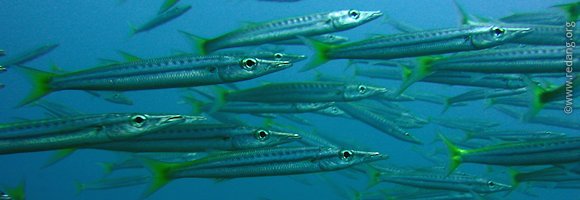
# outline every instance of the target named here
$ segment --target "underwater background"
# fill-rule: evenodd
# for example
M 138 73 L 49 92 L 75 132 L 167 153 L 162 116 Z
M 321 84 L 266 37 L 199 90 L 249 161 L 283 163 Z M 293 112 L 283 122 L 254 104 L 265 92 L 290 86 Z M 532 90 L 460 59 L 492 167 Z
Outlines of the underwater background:
M 59 43 L 59 48 L 24 65 L 49 71 L 54 64 L 67 71 L 86 69 L 99 64 L 98 58 L 119 59 L 118 49 L 145 58 L 166 56 L 181 52 L 193 52 L 193 46 L 176 30 L 182 30 L 204 37 L 211 38 L 233 30 L 245 23 L 261 22 L 314 13 L 348 9 L 379 10 L 389 17 L 422 29 L 457 27 L 461 18 L 452 0 L 419 0 L 405 1 L 383 0 L 305 0 L 294 2 L 276 2 L 249 0 L 183 0 L 179 3 L 191 5 L 191 10 L 178 18 L 147 32 L 131 36 L 129 24 L 142 24 L 155 15 L 162 1 L 148 1 L 128 0 L 121 2 L 112 0 L 88 1 L 59 0 L 53 1 L 23 0 L 0 2 L 0 49 L 6 50 L 8 56 L 12 52 L 20 52 L 45 43 Z M 102 168 L 98 163 L 119 160 L 124 155 L 108 151 L 83 149 L 53 166 L 41 168 L 52 152 L 25 153 L 0 156 L 0 185 L 13 186 L 26 179 L 26 199 L 138 199 L 146 185 L 104 190 L 88 190 L 77 194 L 75 181 L 86 182 L 103 178 Z M 178 179 L 163 188 L 147 199 L 354 199 L 354 191 L 364 192 L 369 178 L 358 173 L 355 177 L 347 177 L 335 172 L 325 172 L 323 178 L 317 174 L 233 179 L 219 182 L 209 179 Z M 362 148 L 387 154 L 390 159 L 378 162 L 410 167 L 434 167 L 411 148 L 415 145 L 397 140 L 358 121 L 311 114 L 299 114 L 314 125 L 303 129 L 315 129 L 321 134 Z M 181 100 L 183 90 L 178 88 L 124 92 L 135 104 L 130 106 L 109 103 L 81 91 L 61 91 L 42 98 L 69 106 L 84 113 L 134 112 L 192 114 L 192 107 Z M 580 137 L 580 131 L 571 129 L 520 122 L 493 109 L 488 109 L 485 101 L 474 101 L 463 107 L 454 107 L 442 114 L 443 106 L 421 102 L 406 102 L 400 103 L 419 117 L 437 116 L 478 118 L 501 123 L 501 129 L 547 129 Z M 6 85 L 0 92 L 0 122 L 4 123 L 24 119 L 46 119 L 45 111 L 37 107 L 15 107 L 32 88 L 25 77 L 14 68 L 5 73 L 0 74 L 0 82 Z M 497 18 L 519 12 L 540 11 L 553 5 L 572 2 L 551 0 L 469 0 L 458 2 L 472 15 Z M 293 68 L 235 84 L 243 89 L 270 82 L 313 80 L 317 73 L 334 76 L 353 77 L 353 68 L 347 68 L 347 60 L 332 61 L 312 71 L 304 72 L 297 71 L 309 60 L 295 63 Z M 537 196 L 515 191 L 504 197 L 504 193 L 494 194 L 500 199 L 580 199 L 580 190 L 530 188 L 529 192 Z M 381 18 L 355 28 L 334 34 L 348 37 L 351 42 L 377 34 L 390 34 L 399 32 Z M 410 132 L 426 143 L 419 148 L 429 153 L 444 146 L 440 141 L 432 142 L 438 133 L 463 135 L 462 131 L 446 128 L 432 123 Z M 509 183 L 508 173 L 501 167 L 493 167 L 491 173 L 485 165 L 468 163 L 459 167 L 461 171 L 488 177 L 503 183 Z M 470 87 L 452 86 L 420 82 L 411 86 L 408 91 L 421 91 L 450 96 L 468 91 Z M 572 123 L 580 123 L 580 111 L 567 116 L 561 111 L 543 110 L 542 114 L 564 117 Z M 283 46 L 284 52 L 310 56 L 314 53 L 308 46 Z M 401 84 L 397 81 L 357 77 L 357 79 L 381 86 L 395 88 Z M 262 124 L 263 119 L 248 115 L 240 115 L 241 119 L 255 125 Z M 381 183 L 372 189 L 395 190 L 400 187 L 390 183 Z M 146 170 L 119 172 L 123 175 L 144 174 Z M 277 119 L 278 123 L 293 124 L 285 119 Z M 441 154 L 447 164 L 447 151 Z

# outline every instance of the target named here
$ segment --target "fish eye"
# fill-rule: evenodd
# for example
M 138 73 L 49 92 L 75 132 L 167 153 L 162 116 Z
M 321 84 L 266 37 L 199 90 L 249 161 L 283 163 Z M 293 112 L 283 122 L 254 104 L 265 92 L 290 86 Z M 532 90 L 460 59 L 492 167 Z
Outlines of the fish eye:
M 409 136 L 411 135 L 407 132 L 405 132 L 404 134 L 405 136 Z
M 256 136 L 259 140 L 263 140 L 267 138 L 269 134 L 267 131 L 263 130 L 258 130 Z
M 492 29 L 493 33 L 497 36 L 499 36 L 503 34 L 504 32 L 505 34 L 505 29 L 495 27 L 493 28 Z
M 348 13 L 351 18 L 358 19 L 360 15 L 360 12 L 356 10 L 350 10 L 349 13 Z
M 244 68 L 244 69 L 251 70 L 256 66 L 257 62 L 257 60 L 252 58 L 247 58 L 242 60 L 242 64 Z
M 493 181 L 488 181 L 488 186 L 492 187 L 496 185 L 495 184 Z
M 365 93 L 367 89 L 366 86 L 362 85 L 361 84 L 358 88 L 359 92 L 361 93 Z
M 340 152 L 341 158 L 341 159 L 345 160 L 349 160 L 352 155 L 353 155 L 352 151 L 348 150 L 344 150 Z
M 274 57 L 279 59 L 283 57 L 284 56 L 280 53 L 276 53 L 275 52 Z
M 133 116 L 132 119 L 133 125 L 137 127 L 141 127 L 147 118 L 145 116 L 141 115 L 135 115 L 137 116 Z

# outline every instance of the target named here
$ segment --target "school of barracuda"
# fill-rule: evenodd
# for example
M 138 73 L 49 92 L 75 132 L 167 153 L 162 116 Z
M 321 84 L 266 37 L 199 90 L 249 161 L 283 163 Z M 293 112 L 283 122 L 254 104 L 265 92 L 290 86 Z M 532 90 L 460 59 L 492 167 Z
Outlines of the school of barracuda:
M 197 52 L 142 58 L 120 50 L 123 61 L 103 59 L 103 65 L 76 71 L 67 71 L 56 66 L 47 71 L 25 63 L 49 53 L 60 45 L 55 43 L 45 44 L 20 54 L 0 49 L 0 72 L 15 71 L 28 78 L 33 87 L 17 107 L 39 107 L 47 113 L 42 119 L 23 119 L 0 124 L 0 155 L 49 151 L 56 151 L 44 167 L 53 166 L 77 150 L 94 149 L 128 153 L 124 160 L 102 162 L 105 176 L 101 179 L 79 181 L 76 186 L 79 191 L 114 189 L 139 185 L 147 185 L 139 198 L 147 198 L 179 179 L 205 178 L 223 181 L 253 177 L 307 174 L 327 180 L 323 175 L 333 172 L 358 179 L 369 179 L 366 186 L 338 186 L 330 181 L 318 182 L 339 190 L 345 199 L 504 199 L 515 193 L 522 193 L 533 199 L 533 188 L 580 189 L 580 121 L 577 113 L 559 115 L 544 110 L 578 109 L 580 106 L 571 104 L 580 92 L 580 81 L 568 63 L 579 63 L 580 50 L 572 48 L 579 39 L 565 37 L 567 30 L 580 35 L 575 29 L 580 2 L 553 6 L 543 11 L 515 14 L 497 19 L 472 16 L 455 1 L 463 22 L 456 27 L 422 30 L 388 17 L 381 11 L 348 9 L 298 15 L 252 23 L 211 38 L 198 37 L 193 30 L 178 30 Z M 181 104 L 190 104 L 194 111 L 190 115 L 166 113 L 83 113 L 60 103 L 47 100 L 51 93 L 79 90 L 111 103 L 131 106 L 135 101 L 124 94 L 132 91 L 183 87 Z M 398 151 L 380 152 L 331 135 L 315 133 L 316 124 L 301 114 L 318 114 L 330 121 L 339 118 L 371 127 L 387 141 L 405 143 L 432 165 L 421 167 L 389 162 L 389 158 L 397 156 Z M 474 102 L 483 100 L 488 107 L 524 123 L 542 124 L 541 128 L 511 129 L 504 122 L 478 118 L 477 112 L 465 117 L 442 116 L 448 111 Z M 191 10 L 192 6 L 177 0 L 165 0 L 155 17 L 139 26 L 131 26 L 131 37 L 152 31 Z M 243 88 L 236 84 L 290 69 L 299 67 L 296 76 L 316 73 L 316 78 L 309 81 L 281 80 Z M 400 33 L 378 34 L 356 40 L 340 36 L 341 32 L 356 29 L 368 23 L 379 23 L 380 19 L 396 28 Z M 414 91 L 412 86 L 418 83 L 468 87 L 469 91 L 452 96 L 442 95 L 434 91 Z M 439 116 L 423 116 L 405 107 L 410 102 L 439 104 L 442 112 Z M 306 45 L 313 51 L 310 56 L 281 51 L 283 45 Z M 24 200 L 25 184 L 14 187 L 4 187 L 2 195 Z M 431 130 L 437 141 L 426 141 L 413 132 L 430 124 L 441 127 Z M 487 173 L 472 174 L 461 171 L 467 162 L 490 167 Z M 147 169 L 149 173 L 131 176 L 113 176 L 117 171 Z M 314 69 L 346 70 L 343 77 L 327 75 Z M 239 118 L 244 114 L 264 122 L 257 125 Z M 399 85 L 386 86 L 370 79 L 398 81 Z M 349 59 L 348 66 L 332 65 L 337 59 Z M 438 149 L 422 148 L 431 143 L 438 144 Z M 451 133 L 442 130 L 454 129 L 465 134 Z M 0 83 L 1 88 L 10 87 L 10 83 Z M 266 45 L 270 48 L 253 48 Z

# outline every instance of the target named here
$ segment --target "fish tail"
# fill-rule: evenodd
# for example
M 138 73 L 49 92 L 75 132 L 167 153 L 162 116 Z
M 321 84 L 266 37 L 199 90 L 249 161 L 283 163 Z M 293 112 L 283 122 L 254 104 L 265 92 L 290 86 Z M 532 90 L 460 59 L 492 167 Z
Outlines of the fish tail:
M 208 40 L 209 39 L 203 38 L 185 31 L 180 30 L 178 31 L 191 42 L 195 50 L 197 50 L 200 55 L 206 55 L 209 53 L 206 47 Z
M 532 118 L 544 107 L 545 103 L 543 99 L 542 100 L 543 95 L 546 91 L 545 89 L 539 86 L 528 78 L 529 77 L 524 77 L 524 80 L 527 84 L 528 90 L 530 94 L 532 99 L 531 99 L 529 111 L 524 115 L 524 120 L 526 121 Z
M 438 135 L 447 147 L 450 154 L 450 163 L 449 170 L 448 174 L 450 174 L 461 164 L 462 158 L 462 154 L 463 150 L 458 148 L 457 146 L 456 146 L 444 136 L 442 135 L 444 134 L 439 133 Z
M 193 113 L 194 114 L 198 114 L 202 113 L 203 109 L 203 107 L 205 104 L 205 103 L 197 99 L 192 96 L 182 96 L 182 97 L 184 100 L 192 105 Z
M 39 99 L 47 95 L 52 92 L 52 90 L 49 85 L 49 84 L 52 79 L 56 74 L 39 70 L 23 66 L 19 67 L 30 80 L 32 84 L 32 89 L 28 96 L 16 106 L 19 107 L 26 105 Z
M 561 4 L 552 6 L 552 7 L 557 8 L 559 8 L 565 12 L 566 12 L 568 20 L 569 21 L 574 21 L 574 22 L 578 20 L 578 16 L 580 15 L 580 2 L 572 2 L 574 3 Z
M 76 149 L 72 148 L 68 148 L 70 149 L 64 149 L 58 150 L 46 161 L 42 167 L 42 168 L 46 168 L 51 166 L 66 158 L 76 151 Z
M 451 107 L 452 103 L 450 99 L 451 98 L 445 98 L 443 104 L 444 102 L 444 106 L 442 112 L 441 110 L 441 114 L 443 114 Z
M 372 187 L 376 185 L 380 182 L 381 172 L 371 165 L 367 165 L 367 174 L 369 177 L 369 181 L 367 185 L 367 189 Z
M 311 61 L 307 65 L 303 67 L 300 71 L 301 72 L 307 71 L 315 68 L 327 62 L 328 62 L 329 58 L 328 59 L 327 52 L 334 47 L 333 46 L 333 45 L 307 38 L 306 37 L 298 36 L 303 42 L 314 50 L 315 50 L 315 53 Z
M 132 37 L 136 34 L 137 34 L 138 31 L 137 27 L 132 24 L 133 23 L 127 22 L 128 25 L 130 29 L 130 31 L 128 35 L 128 38 L 127 39 Z
M 86 189 L 86 188 L 85 184 L 84 184 L 78 180 L 76 180 L 74 181 L 76 192 L 77 196 L 78 195 Z
M 151 185 L 147 188 L 145 192 L 142 194 L 141 199 L 147 198 L 148 197 L 167 184 L 171 181 L 169 174 L 171 166 L 170 164 L 165 163 L 158 161 L 150 159 L 144 159 L 144 164 L 147 169 L 151 172 L 153 176 L 152 177 L 153 181 Z
M 227 93 L 228 93 L 226 89 L 219 87 L 215 87 L 216 92 L 216 96 L 214 100 L 214 102 L 210 110 L 211 114 L 212 113 L 217 111 L 225 105 L 227 100 L 226 99 Z
M 512 184 L 512 189 L 516 189 L 520 184 L 519 178 L 520 172 L 518 170 L 511 168 L 509 168 L 508 171 Z
M 425 57 L 422 57 L 418 59 L 419 62 L 418 67 L 417 65 L 413 71 L 409 67 L 403 66 L 402 79 L 403 82 L 400 87 L 398 91 L 398 94 L 402 94 L 406 89 L 416 82 L 421 80 L 426 77 L 432 73 L 431 67 L 431 63 L 437 60 L 437 58 L 429 56 Z
M 6 189 L 6 193 L 14 200 L 25 200 L 25 193 L 26 181 L 24 180 L 22 180 L 16 187 L 12 188 L 8 188 Z
M 114 164 L 113 163 L 103 162 L 99 162 L 101 163 L 97 163 L 103 168 L 103 172 L 105 176 L 108 175 L 112 173 L 114 168 Z

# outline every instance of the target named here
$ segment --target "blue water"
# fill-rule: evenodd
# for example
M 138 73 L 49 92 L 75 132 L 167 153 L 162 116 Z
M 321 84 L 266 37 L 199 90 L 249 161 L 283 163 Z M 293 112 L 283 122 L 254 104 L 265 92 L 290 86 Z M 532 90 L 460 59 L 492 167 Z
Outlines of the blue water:
M 128 38 L 130 30 L 128 24 L 142 24 L 155 15 L 162 1 L 147 1 L 129 0 L 121 4 L 115 0 L 86 1 L 60 0 L 56 1 L 21 0 L 0 2 L 0 49 L 5 49 L 7 53 L 24 51 L 33 47 L 50 42 L 59 43 L 60 47 L 48 54 L 25 65 L 48 71 L 53 63 L 68 71 L 88 68 L 98 64 L 97 58 L 119 58 L 117 50 L 127 51 L 145 58 L 171 55 L 178 51 L 191 51 L 192 47 L 176 30 L 184 30 L 200 36 L 211 38 L 235 29 L 245 22 L 256 22 L 342 9 L 379 10 L 393 18 L 423 29 L 454 27 L 459 23 L 458 13 L 452 1 L 415 0 L 411 1 L 375 0 L 356 1 L 340 0 L 307 0 L 291 3 L 282 3 L 247 0 L 220 0 L 204 1 L 182 0 L 179 4 L 190 4 L 194 7 L 183 16 L 151 31 Z M 102 177 L 102 168 L 96 163 L 121 159 L 123 154 L 94 150 L 81 150 L 56 165 L 41 170 L 42 165 L 52 152 L 29 153 L 0 156 L 0 185 L 13 186 L 25 178 L 27 199 L 138 199 L 145 186 L 75 193 L 74 181 L 91 181 Z M 355 179 L 327 172 L 324 176 L 337 185 L 338 189 L 316 175 L 306 175 L 287 177 L 240 178 L 217 183 L 212 180 L 200 179 L 182 179 L 173 182 L 153 195 L 151 199 L 350 199 L 351 188 L 361 190 L 366 187 L 367 177 L 358 175 Z M 428 167 L 432 165 L 410 150 L 412 145 L 394 139 L 358 121 L 304 114 L 303 117 L 316 124 L 316 129 L 325 135 L 388 154 L 390 158 L 386 163 L 412 167 Z M 86 113 L 127 112 L 171 113 L 190 114 L 191 107 L 180 102 L 181 89 L 164 89 L 125 93 L 136 102 L 133 106 L 111 104 L 80 91 L 62 91 L 49 95 L 44 99 L 59 102 Z M 18 70 L 11 70 L 0 75 L 0 82 L 6 84 L 6 88 L 0 90 L 0 122 L 12 122 L 20 118 L 35 119 L 45 118 L 44 110 L 32 107 L 14 108 L 32 87 Z M 521 0 L 485 1 L 460 1 L 471 14 L 495 18 L 519 12 L 542 10 L 552 5 L 571 1 Z M 521 123 L 491 109 L 485 109 L 484 101 L 475 101 L 464 107 L 451 109 L 443 116 L 480 118 L 501 122 L 503 128 L 548 129 L 578 136 L 578 130 Z M 314 72 L 299 73 L 298 69 L 307 62 L 303 61 L 291 69 L 238 84 L 244 88 L 267 82 L 313 80 Z M 354 41 L 379 33 L 397 33 L 380 19 L 359 27 L 339 33 Z M 580 192 L 572 190 L 551 190 L 532 188 L 537 197 L 527 196 L 517 191 L 504 198 L 515 199 L 578 199 Z M 485 173 L 486 166 L 478 164 L 463 164 L 459 169 L 466 172 L 487 176 L 504 183 L 509 183 L 505 168 L 497 167 L 492 174 Z M 470 88 L 419 83 L 409 89 L 415 91 L 430 91 L 434 93 L 447 95 L 460 94 Z M 410 130 L 422 141 L 432 141 L 437 130 L 448 134 L 463 134 L 459 131 L 431 124 L 422 128 Z M 440 116 L 441 106 L 419 102 L 403 103 L 421 117 Z M 347 61 L 332 61 L 320 67 L 319 71 L 326 74 L 351 76 L 352 70 L 343 70 Z M 575 123 L 580 123 L 580 114 L 566 115 L 559 111 L 542 111 L 542 114 L 564 117 Z M 378 85 L 398 88 L 399 82 L 360 78 Z M 311 55 L 312 51 L 306 47 L 285 47 L 286 52 Z M 260 119 L 245 115 L 241 118 L 255 124 L 261 123 Z M 421 147 L 427 150 L 431 150 L 442 145 L 438 142 Z M 396 186 L 384 183 L 376 187 L 391 190 Z

